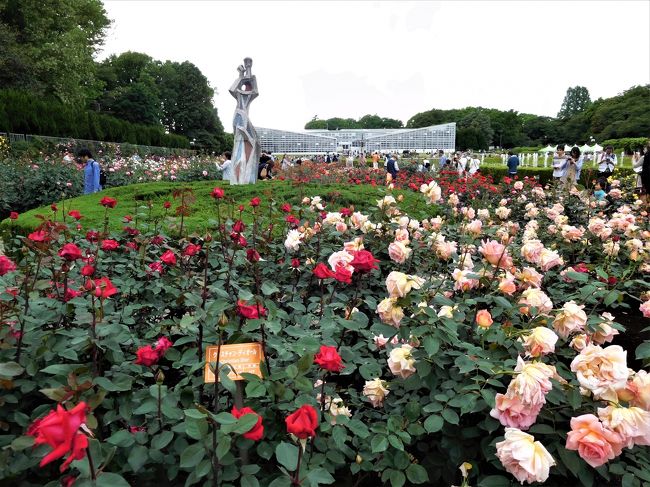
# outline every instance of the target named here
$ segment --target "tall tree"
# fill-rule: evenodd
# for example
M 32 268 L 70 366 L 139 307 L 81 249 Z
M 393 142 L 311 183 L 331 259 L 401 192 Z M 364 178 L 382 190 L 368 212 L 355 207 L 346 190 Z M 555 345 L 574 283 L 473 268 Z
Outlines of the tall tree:
M 99 93 L 99 85 L 95 77 L 95 66 L 93 57 L 103 40 L 106 30 L 110 22 L 100 0 L 0 0 L 0 23 L 12 32 L 22 55 L 32 67 L 32 72 L 41 94 L 53 95 L 63 102 L 81 105 Z M 11 86 L 24 89 L 24 85 Z
M 577 86 L 573 87 L 569 87 L 564 98 L 561 108 L 557 116 L 560 119 L 565 119 L 584 111 L 591 103 L 589 92 L 587 88 L 582 86 Z

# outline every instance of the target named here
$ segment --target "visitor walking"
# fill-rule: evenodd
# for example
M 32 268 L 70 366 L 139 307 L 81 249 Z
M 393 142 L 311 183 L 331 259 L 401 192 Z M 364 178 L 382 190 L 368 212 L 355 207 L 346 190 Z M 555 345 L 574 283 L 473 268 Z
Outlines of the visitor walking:
M 84 194 L 89 194 L 101 191 L 102 188 L 100 184 L 100 175 L 101 169 L 99 163 L 95 161 L 91 153 L 88 149 L 82 149 L 78 154 L 79 159 L 85 164 L 84 171 Z
M 441 172 L 447 163 L 447 157 L 441 149 L 439 152 L 440 159 L 439 162 L 439 168 Z
M 601 155 L 598 168 L 599 172 L 599 177 L 608 177 L 613 173 L 614 168 L 617 164 L 617 155 L 613 152 L 613 148 L 610 144 Z
M 217 161 L 216 165 L 218 170 L 222 171 L 222 180 L 230 180 L 232 175 L 232 169 L 231 152 L 226 150 L 220 158 L 221 164 Z
M 566 168 L 566 160 L 565 147 L 562 143 L 556 147 L 556 152 L 553 157 L 553 164 L 552 162 L 553 169 L 553 173 L 552 175 L 554 180 L 560 180 L 564 175 Z
M 395 179 L 399 170 L 397 160 L 397 156 L 398 155 L 394 154 L 389 156 L 386 164 L 387 178 L 388 183 L 389 182 Z
M 374 152 L 372 156 L 372 165 L 373 169 L 378 169 L 378 162 L 380 157 L 378 152 Z
M 520 164 L 520 161 L 518 157 L 515 153 L 511 151 L 507 151 L 509 156 L 507 161 L 508 171 L 509 176 L 512 177 L 516 175 L 517 173 L 517 169 Z

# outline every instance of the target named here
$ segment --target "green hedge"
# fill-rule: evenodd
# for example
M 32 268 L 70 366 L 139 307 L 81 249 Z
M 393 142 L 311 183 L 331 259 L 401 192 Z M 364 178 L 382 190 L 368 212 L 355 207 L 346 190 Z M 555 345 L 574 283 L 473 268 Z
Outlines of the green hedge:
M 605 140 L 600 144 L 604 147 L 611 145 L 615 149 L 623 150 L 627 153 L 630 154 L 635 151 L 639 150 L 639 148 L 644 147 L 648 142 L 648 137 L 636 137 L 634 138 L 629 138 L 611 139 Z
M 61 137 L 67 137 L 114 142 L 124 142 L 141 145 L 181 148 L 190 148 L 188 138 L 178 135 L 165 133 L 162 127 L 134 124 L 103 114 L 63 104 L 56 100 L 44 98 L 25 92 L 14 90 L 0 90 L 0 132 L 10 132 Z

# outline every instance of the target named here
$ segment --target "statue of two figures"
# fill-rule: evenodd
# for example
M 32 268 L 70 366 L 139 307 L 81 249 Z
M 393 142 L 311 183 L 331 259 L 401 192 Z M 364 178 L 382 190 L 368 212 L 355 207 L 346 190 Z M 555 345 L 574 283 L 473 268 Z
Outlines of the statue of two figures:
M 250 104 L 259 94 L 257 87 L 256 77 L 251 74 L 252 58 L 244 58 L 244 64 L 238 67 L 239 77 L 233 84 L 229 91 L 237 101 L 233 122 L 234 140 L 232 155 L 232 172 L 230 184 L 252 184 L 256 183 L 258 171 L 258 165 L 261 149 L 257 134 L 254 127 L 250 121 L 248 112 Z

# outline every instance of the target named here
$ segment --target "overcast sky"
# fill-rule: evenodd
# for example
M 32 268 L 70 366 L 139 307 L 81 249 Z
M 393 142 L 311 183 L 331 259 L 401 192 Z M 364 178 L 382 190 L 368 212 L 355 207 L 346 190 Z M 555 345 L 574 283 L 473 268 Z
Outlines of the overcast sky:
M 103 0 L 109 17 L 113 22 L 100 58 L 129 50 L 143 52 L 158 60 L 191 61 L 206 75 L 215 91 L 215 102 L 226 131 L 231 131 L 235 100 L 227 93 L 245 56 L 251 57 L 261 96 L 251 104 L 251 121 L 258 126 L 298 131 L 315 115 L 322 119 L 336 116 L 358 118 L 368 113 L 407 121 L 415 113 L 433 108 L 489 107 L 552 116 L 558 112 L 568 86 L 585 85 L 593 98 L 613 96 L 634 85 L 650 83 L 650 1 L 516 1 L 440 2 L 373 1 L 285 2 L 163 1 Z

